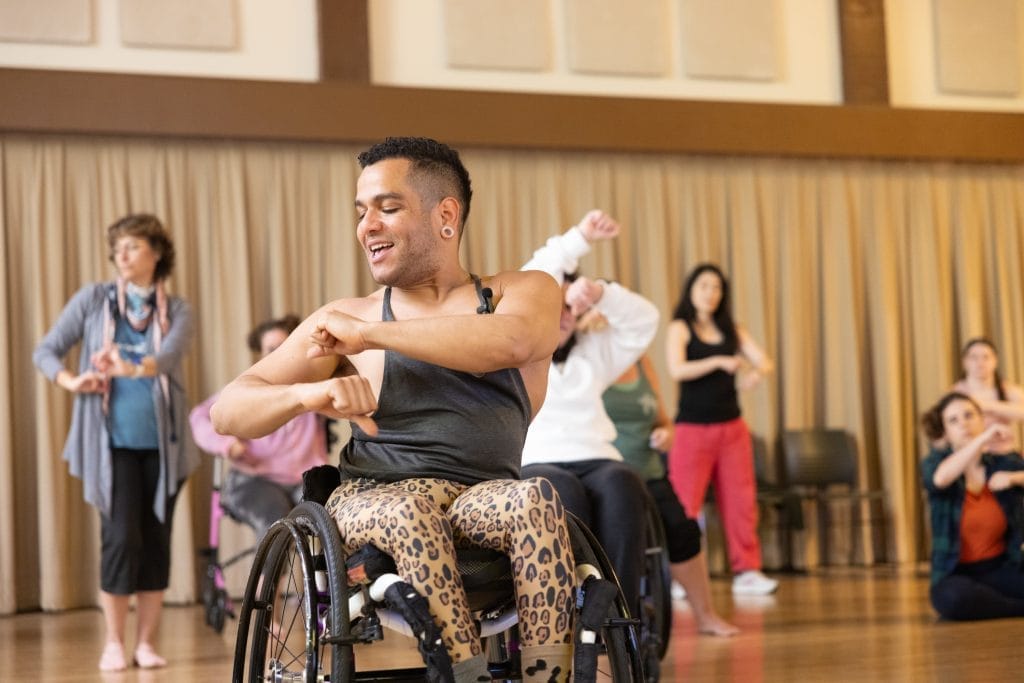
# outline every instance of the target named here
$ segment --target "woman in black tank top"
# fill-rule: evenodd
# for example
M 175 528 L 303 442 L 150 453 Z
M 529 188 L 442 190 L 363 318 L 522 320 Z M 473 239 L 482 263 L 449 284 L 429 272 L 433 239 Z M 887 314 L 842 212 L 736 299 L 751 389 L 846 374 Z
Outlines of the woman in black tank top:
M 728 283 L 722 271 L 713 264 L 705 263 L 696 267 L 688 276 L 666 337 L 667 365 L 672 378 L 679 382 L 679 399 L 675 425 L 676 434 L 669 458 L 669 477 L 680 500 L 692 518 L 700 513 L 709 483 L 714 483 L 716 498 L 726 535 L 731 568 L 734 574 L 733 592 L 739 594 L 769 594 L 777 588 L 777 582 L 761 574 L 761 553 L 757 530 L 756 486 L 750 433 L 740 414 L 737 390 L 755 387 L 772 368 L 771 361 L 753 339 L 731 317 Z

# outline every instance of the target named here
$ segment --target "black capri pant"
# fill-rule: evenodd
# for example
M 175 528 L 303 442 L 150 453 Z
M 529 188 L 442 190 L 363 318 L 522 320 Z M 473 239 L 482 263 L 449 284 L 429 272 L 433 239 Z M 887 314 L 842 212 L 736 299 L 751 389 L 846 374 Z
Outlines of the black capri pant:
M 665 532 L 669 561 L 674 564 L 691 559 L 701 552 L 701 530 L 696 521 L 688 517 L 668 479 L 663 477 L 659 479 L 650 479 L 645 482 L 648 490 L 660 515 Z
M 167 588 L 169 580 L 171 525 L 176 496 L 168 496 L 164 522 L 159 521 L 153 511 L 153 504 L 157 491 L 160 472 L 160 456 L 158 450 L 139 450 L 112 448 L 113 487 L 111 515 L 101 517 L 101 589 L 109 594 L 128 595 L 142 591 L 159 591 Z

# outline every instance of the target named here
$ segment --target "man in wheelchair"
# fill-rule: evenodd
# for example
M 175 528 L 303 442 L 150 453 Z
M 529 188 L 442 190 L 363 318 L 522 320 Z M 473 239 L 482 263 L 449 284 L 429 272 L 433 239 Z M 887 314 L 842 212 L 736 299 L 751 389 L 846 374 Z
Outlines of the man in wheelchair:
M 529 423 L 543 402 L 551 354 L 557 343 L 561 293 L 554 280 L 540 272 L 505 272 L 482 278 L 465 271 L 459 260 L 459 245 L 471 202 L 470 178 L 454 149 L 423 138 L 391 138 L 361 153 L 355 205 L 358 216 L 357 236 L 379 289 L 367 297 L 335 300 L 313 313 L 273 352 L 227 386 L 211 411 L 217 431 L 248 439 L 267 434 L 301 413 L 314 412 L 352 421 L 352 438 L 341 453 L 341 484 L 326 503 L 348 551 L 372 544 L 393 557 L 400 576 L 427 600 L 458 681 L 491 681 L 454 558 L 456 546 L 479 546 L 510 555 L 519 616 L 524 680 L 568 681 L 571 667 L 575 578 L 571 546 L 561 502 L 549 483 L 539 479 L 518 481 L 521 453 Z

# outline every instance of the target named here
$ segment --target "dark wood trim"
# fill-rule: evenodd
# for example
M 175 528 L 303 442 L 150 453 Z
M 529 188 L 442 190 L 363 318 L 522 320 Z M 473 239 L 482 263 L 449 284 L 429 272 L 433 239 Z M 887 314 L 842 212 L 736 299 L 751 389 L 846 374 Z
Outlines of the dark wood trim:
M 365 84 L 370 83 L 369 29 L 367 0 L 317 0 L 320 65 L 320 79 L 324 81 L 341 81 Z
M 382 87 L 344 83 L 293 83 L 11 69 L 0 69 L 0 131 L 229 138 L 238 139 L 315 141 L 371 141 L 390 135 L 429 135 L 458 146 L 539 149 L 861 158 L 1024 162 L 1024 114 L 920 110 L 873 106 L 810 106 L 476 92 Z
M 884 0 L 838 0 L 844 100 L 845 104 L 885 105 L 889 103 L 887 52 Z

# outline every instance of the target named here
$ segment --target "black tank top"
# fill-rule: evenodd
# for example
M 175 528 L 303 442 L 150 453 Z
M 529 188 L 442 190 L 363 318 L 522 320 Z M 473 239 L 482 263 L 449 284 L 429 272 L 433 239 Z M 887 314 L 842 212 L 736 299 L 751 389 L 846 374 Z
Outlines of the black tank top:
M 735 375 L 719 369 L 695 379 L 679 382 L 679 398 L 676 422 L 682 422 L 706 424 L 724 422 L 740 417 Z M 684 321 L 690 331 L 690 339 L 686 348 L 686 359 L 689 361 L 702 359 L 717 355 L 734 355 L 738 348 L 736 339 L 726 339 L 716 344 L 708 344 L 700 339 L 689 322 Z
M 523 447 L 532 411 L 520 370 L 513 368 L 477 375 L 452 370 L 410 358 L 394 351 L 385 351 L 385 364 L 377 411 L 373 415 L 380 433 L 372 438 L 352 423 L 352 438 L 342 450 L 340 468 L 343 478 L 370 478 L 382 481 L 395 481 L 422 477 L 439 478 L 470 484 L 495 478 L 518 479 Z M 479 278 L 473 276 L 481 302 L 478 313 L 491 313 L 490 290 L 481 288 Z M 384 291 L 382 319 L 386 321 L 395 321 L 390 302 L 391 288 Z

